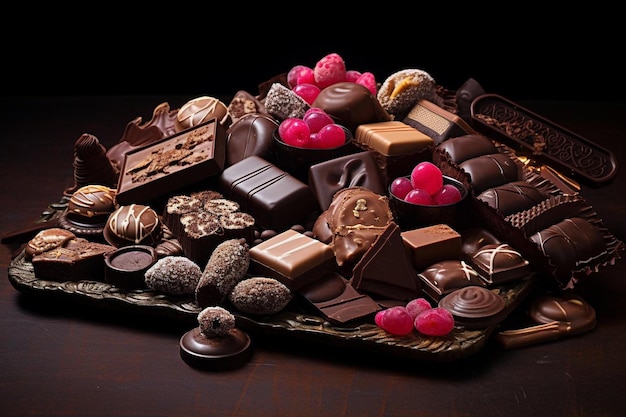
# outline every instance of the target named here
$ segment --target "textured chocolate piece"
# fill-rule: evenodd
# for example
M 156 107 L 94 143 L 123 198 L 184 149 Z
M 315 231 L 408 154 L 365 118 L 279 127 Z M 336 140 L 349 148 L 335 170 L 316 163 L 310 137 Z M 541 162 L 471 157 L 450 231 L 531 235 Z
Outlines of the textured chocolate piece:
M 296 224 L 303 224 L 313 211 L 317 211 L 317 203 L 309 186 L 271 163 L 260 157 L 253 155 L 225 169 L 219 177 L 220 184 L 225 196 L 239 203 L 242 210 L 252 215 L 260 227 L 271 230 L 282 231 Z
M 247 314 L 260 315 L 269 315 L 276 314 L 283 310 L 293 298 L 293 294 L 290 289 L 276 279 L 268 277 L 249 277 L 237 283 L 227 297 L 229 302 L 238 310 Z
M 402 119 L 418 100 L 423 99 L 434 100 L 436 92 L 436 84 L 434 78 L 427 72 L 420 69 L 403 69 L 390 75 L 383 81 L 377 93 L 377 97 L 382 107 L 397 119 Z
M 496 325 L 506 318 L 506 304 L 503 298 L 494 292 L 483 287 L 475 286 L 468 286 L 454 291 L 444 297 L 439 301 L 438 306 L 445 308 L 451 312 L 455 320 L 455 324 L 463 326 L 469 329 L 474 329 L 485 328 Z
M 548 195 L 526 181 L 522 180 L 511 182 L 488 189 L 478 195 L 477 199 L 486 203 L 499 213 L 505 217 L 509 215 L 529 209 L 550 197 Z
M 560 283 L 565 284 L 569 282 L 573 274 L 584 270 L 586 266 L 601 263 L 608 255 L 607 247 L 602 234 L 597 227 L 585 219 L 577 217 L 572 217 L 559 222 L 530 236 L 530 240 L 535 243 L 538 247 L 549 259 L 554 275 Z
M 495 153 L 471 158 L 458 165 L 469 175 L 471 185 L 477 195 L 489 188 L 491 188 L 522 179 L 522 174 L 520 166 L 508 155 L 501 153 Z
M 54 227 L 52 228 L 39 231 L 32 239 L 28 241 L 25 247 L 25 254 L 28 259 L 30 259 L 34 256 L 56 248 L 61 247 L 69 241 L 77 237 L 73 232 L 60 228 Z
M 339 273 L 333 272 L 311 283 L 300 288 L 297 292 L 301 296 L 320 314 L 331 322 L 338 324 L 344 324 L 353 321 L 370 317 L 382 308 L 368 295 L 359 292 L 342 276 Z
M 297 94 L 287 87 L 279 83 L 273 83 L 268 91 L 264 101 L 266 111 L 280 122 L 288 118 L 302 118 L 307 110 L 310 108 L 309 104 Z
M 532 270 L 531 266 L 528 260 L 524 258 L 520 252 L 516 250 L 508 244 L 504 243 L 500 244 L 489 244 L 482 247 L 468 258 L 468 261 L 479 274 L 486 281 L 487 285 L 495 285 L 527 277 L 531 274 Z
M 354 265 L 384 231 L 393 220 L 393 215 L 389 206 L 389 201 L 386 196 L 380 195 L 362 187 L 353 187 L 344 189 L 336 193 L 330 206 L 318 218 L 313 227 L 313 233 L 316 238 L 330 245 L 334 252 L 338 265 L 350 264 Z
M 423 99 L 419 99 L 402 120 L 406 124 L 415 128 L 433 139 L 434 145 L 438 145 L 450 138 L 476 133 L 476 131 L 457 115 L 450 112 L 430 101 Z
M 476 271 L 468 264 L 464 261 L 456 259 L 451 259 L 434 263 L 422 271 L 418 275 L 424 285 L 422 287 L 425 293 L 429 295 L 433 300 L 438 301 L 448 294 L 460 288 L 471 286 L 476 286 L 485 287 L 485 284 Z
M 304 285 L 308 284 L 337 269 L 337 265 L 334 254 L 330 246 L 313 238 L 293 230 L 289 229 L 250 248 L 250 273 L 258 275 L 272 277 L 278 280 L 291 290 L 296 290 Z
M 353 273 L 350 282 L 354 288 L 360 291 L 388 299 L 408 301 L 421 296 L 421 284 L 405 250 L 399 226 L 392 221 L 363 255 L 353 268 Z
M 104 281 L 105 268 L 104 255 L 114 250 L 115 247 L 107 244 L 91 242 L 83 238 L 76 238 L 67 242 L 62 246 L 50 250 L 33 256 L 32 261 L 35 275 L 38 279 L 51 280 L 60 282 L 67 281 L 77 281 L 81 280 Z
M 155 250 L 151 246 L 143 245 L 131 245 L 125 247 L 119 248 L 105 255 L 105 281 L 110 284 L 123 289 L 129 290 L 146 288 L 144 277 L 145 273 L 157 260 L 157 256 Z
M 498 95 L 492 94 L 485 94 L 475 98 L 471 106 L 472 124 L 477 129 L 511 147 L 520 155 L 527 155 L 535 160 L 550 166 L 587 184 L 596 187 L 605 185 L 611 182 L 617 173 L 618 163 L 613 153 L 589 140 L 566 129 L 529 110 Z
M 199 266 L 187 257 L 180 255 L 166 255 L 160 259 L 145 272 L 144 276 L 144 280 L 147 287 L 154 290 L 165 294 L 179 296 L 183 295 L 185 296 L 194 295 L 197 286 L 202 275 L 202 271 Z
M 159 242 L 163 234 L 163 230 L 161 220 L 155 211 L 149 206 L 137 204 L 122 205 L 114 212 L 109 217 L 103 231 L 104 237 L 109 244 L 117 247 L 141 244 L 153 246 Z
M 178 110 L 170 110 L 169 103 L 165 102 L 155 107 L 152 117 L 150 120 L 142 124 L 142 117 L 138 117 L 128 123 L 118 143 L 107 150 L 107 157 L 119 171 L 123 164 L 126 153 L 137 148 L 156 142 L 163 138 L 176 134 L 175 121 Z
M 321 90 L 319 94 L 311 106 L 320 108 L 330 115 L 337 123 L 347 128 L 354 133 L 357 127 L 362 124 L 387 121 L 391 120 L 391 115 L 383 108 L 378 100 L 370 91 L 367 87 L 351 82 L 340 82 L 332 85 Z
M 118 182 L 118 172 L 107 157 L 106 152 L 106 148 L 102 145 L 97 137 L 91 134 L 83 133 L 76 141 L 74 147 L 74 160 L 73 164 L 74 172 L 74 186 L 69 188 L 64 191 L 65 194 L 70 195 L 78 189 L 87 185 L 96 185 L 115 186 Z
M 460 234 L 447 224 L 437 224 L 405 231 L 401 233 L 405 251 L 411 261 L 414 268 L 419 271 L 437 262 L 449 259 L 457 259 L 461 254 L 461 245 L 462 239 Z
M 470 255 L 476 252 L 485 245 L 492 244 L 498 244 L 502 242 L 490 231 L 481 227 L 471 227 L 462 231 L 462 244 L 461 248 L 462 256 Z
M 371 151 L 364 151 L 321 162 L 310 166 L 309 171 L 309 184 L 322 210 L 326 210 L 330 206 L 334 194 L 341 189 L 355 187 L 364 187 L 378 194 L 385 194 L 386 190 L 382 177 L 380 174 L 373 155 Z
M 227 131 L 226 166 L 230 166 L 250 156 L 255 155 L 260 157 L 269 161 L 273 160 L 273 155 L 274 133 L 278 127 L 278 123 L 268 114 L 256 113 L 251 113 L 244 115 L 232 124 Z
M 394 156 L 410 154 L 421 151 L 433 145 L 433 139 L 413 127 L 399 121 L 387 121 L 383 122 L 362 124 L 356 128 L 355 137 L 355 141 L 385 156 Z
M 440 150 L 448 154 L 451 160 L 457 164 L 464 162 L 469 159 L 484 155 L 493 154 L 497 153 L 498 151 L 493 141 L 487 137 L 481 134 L 465 134 L 457 137 L 453 137 L 437 145 L 436 149 Z
M 216 118 L 145 147 L 137 149 L 127 153 L 120 175 L 116 199 L 119 204 L 142 203 L 151 202 L 171 192 L 215 176 L 223 171 L 225 160 L 225 149 L 226 135 L 224 127 L 218 123 Z
M 226 128 L 230 127 L 231 119 L 226 104 L 216 98 L 208 96 L 201 96 L 188 101 L 178 110 L 175 122 L 175 127 L 177 132 L 198 126 L 213 119 L 215 119 Z
M 241 118 L 247 115 L 257 113 L 262 113 L 267 114 L 264 104 L 259 99 L 248 92 L 241 89 L 240 91 L 236 92 L 228 106 L 228 111 L 232 119 L 232 124 L 236 123 Z

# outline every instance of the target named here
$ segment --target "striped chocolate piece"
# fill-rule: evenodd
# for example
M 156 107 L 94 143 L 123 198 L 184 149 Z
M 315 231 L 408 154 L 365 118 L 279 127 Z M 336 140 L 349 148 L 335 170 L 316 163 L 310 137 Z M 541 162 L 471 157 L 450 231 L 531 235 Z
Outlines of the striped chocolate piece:
M 356 129 L 355 136 L 355 141 L 386 156 L 393 156 L 409 154 L 421 151 L 428 147 L 433 145 L 433 139 L 414 128 L 400 121 L 384 121 L 386 122 L 371 123 L 359 125 Z

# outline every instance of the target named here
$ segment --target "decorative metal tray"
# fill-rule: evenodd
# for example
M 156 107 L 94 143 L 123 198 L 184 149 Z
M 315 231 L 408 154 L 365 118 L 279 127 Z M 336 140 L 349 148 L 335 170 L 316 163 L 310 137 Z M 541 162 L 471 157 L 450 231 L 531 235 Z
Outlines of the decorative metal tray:
M 474 330 L 457 327 L 446 337 L 430 337 L 421 335 L 416 332 L 404 337 L 393 336 L 371 323 L 358 323 L 351 325 L 337 326 L 318 316 L 289 307 L 276 315 L 251 317 L 234 312 L 238 327 L 251 333 L 260 332 L 282 336 L 295 337 L 340 347 L 351 348 L 419 360 L 447 362 L 467 357 L 481 350 L 496 327 Z M 9 265 L 8 274 L 11 283 L 19 292 L 58 298 L 62 301 L 86 302 L 94 306 L 137 314 L 161 317 L 188 322 L 190 327 L 197 326 L 197 315 L 201 310 L 192 298 L 172 297 L 149 290 L 126 291 L 103 282 L 85 280 L 74 282 L 60 282 L 37 279 L 32 263 L 26 260 L 23 250 Z M 507 311 L 511 312 L 529 291 L 533 278 L 529 278 L 493 290 L 505 299 Z

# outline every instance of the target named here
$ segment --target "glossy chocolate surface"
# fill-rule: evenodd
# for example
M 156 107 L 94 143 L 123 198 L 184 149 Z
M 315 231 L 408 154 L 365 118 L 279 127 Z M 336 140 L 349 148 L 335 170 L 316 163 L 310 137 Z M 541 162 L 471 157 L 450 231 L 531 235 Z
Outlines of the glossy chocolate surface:
M 313 306 L 317 312 L 321 314 L 331 322 L 341 324 L 371 316 L 381 309 L 381 308 L 371 297 L 356 290 L 349 281 L 336 272 L 332 272 L 316 281 L 300 288 L 297 292 Z
M 353 274 L 350 282 L 355 289 L 383 298 L 408 301 L 421 296 L 421 284 L 406 252 L 404 246 L 399 226 L 391 221 L 382 233 L 367 250 L 353 268 Z
M 521 169 L 510 156 L 500 153 L 495 153 L 471 158 L 465 161 L 458 166 L 470 176 L 470 183 L 477 195 L 489 188 L 495 187 L 510 182 L 521 180 Z
M 260 157 L 253 155 L 225 169 L 219 177 L 221 187 L 225 196 L 239 203 L 242 210 L 252 215 L 260 227 L 278 231 L 282 231 L 296 224 L 302 224 L 317 208 L 317 204 L 309 186 L 271 163 Z
M 534 206 L 547 199 L 549 196 L 531 184 L 523 180 L 511 182 L 485 190 L 477 196 L 477 199 L 486 203 L 495 210 L 505 217 L 509 215 L 529 209 Z
M 378 100 L 365 86 L 351 82 L 339 82 L 323 89 L 319 94 L 311 106 L 323 109 L 327 113 L 339 124 L 344 126 L 353 132 L 361 124 L 387 121 L 391 120 L 391 116 L 383 109 Z
M 215 119 L 221 124 L 228 128 L 231 121 L 226 104 L 214 97 L 206 96 L 202 96 L 193 99 L 184 104 L 178 111 L 175 121 L 175 127 L 177 132 L 194 127 L 211 120 Z
M 478 272 L 488 285 L 497 284 L 527 277 L 532 271 L 530 263 L 516 250 L 508 244 L 491 244 L 485 245 L 473 254 L 468 260 L 473 267 Z
M 446 224 L 437 224 L 429 226 L 403 231 L 401 234 L 403 240 L 404 248 L 410 259 L 414 268 L 420 271 L 434 263 L 448 259 L 457 259 L 461 254 L 461 235 L 454 229 Z
M 483 287 L 477 286 L 468 286 L 456 290 L 447 295 L 440 300 L 438 305 L 450 311 L 454 317 L 456 324 L 464 326 L 470 329 L 484 328 L 495 325 L 503 320 L 506 316 L 506 304 L 503 298 L 492 291 Z
M 253 351 L 250 337 L 247 333 L 237 328 L 232 329 L 228 334 L 220 336 L 208 336 L 201 332 L 200 328 L 196 327 L 183 335 L 179 341 L 180 355 L 184 362 L 195 368 L 206 370 L 220 371 L 231 370 L 242 366 L 249 361 Z
M 132 289 L 145 288 L 144 274 L 157 260 L 157 256 L 155 250 L 151 246 L 143 245 L 132 245 L 120 248 L 105 255 L 105 281 L 120 288 L 127 289 Z
M 468 264 L 461 260 L 453 259 L 437 262 L 431 265 L 417 275 L 422 281 L 424 290 L 433 300 L 438 301 L 444 296 L 455 290 L 469 286 L 479 286 L 484 288 L 485 284 L 475 270 Z
M 278 123 L 273 118 L 267 114 L 257 113 L 253 113 L 244 115 L 232 124 L 227 131 L 226 166 L 230 166 L 252 155 L 258 156 L 267 160 L 272 160 L 273 156 L 273 146 L 274 140 L 273 135 L 278 127 Z
M 114 212 L 109 217 L 103 231 L 104 237 L 109 244 L 119 247 L 124 246 L 142 244 L 152 246 L 159 242 L 163 234 L 163 230 L 161 220 L 155 211 L 149 206 L 138 204 L 122 205 Z
M 497 148 L 491 139 L 481 134 L 467 134 L 450 138 L 437 145 L 437 149 L 446 152 L 452 161 L 459 164 L 469 159 L 484 155 L 493 154 L 497 152 Z
M 317 163 L 309 168 L 309 184 L 319 203 L 321 209 L 326 210 L 331 204 L 334 194 L 341 189 L 353 187 L 364 187 L 378 194 L 385 194 L 386 190 L 382 177 L 380 174 L 373 155 L 371 151 L 363 151 Z
M 414 128 L 400 121 L 384 121 L 386 122 L 369 123 L 360 125 L 356 128 L 355 137 L 356 142 L 376 151 L 385 156 L 394 156 L 410 154 L 421 151 L 433 145 L 433 141 L 430 137 Z

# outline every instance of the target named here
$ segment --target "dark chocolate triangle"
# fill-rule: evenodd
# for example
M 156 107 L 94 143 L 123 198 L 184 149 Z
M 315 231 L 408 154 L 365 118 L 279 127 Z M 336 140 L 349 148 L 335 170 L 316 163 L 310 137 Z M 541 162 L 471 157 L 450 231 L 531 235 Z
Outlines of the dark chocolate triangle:
M 421 293 L 421 284 L 416 272 L 407 256 L 399 227 L 396 223 L 390 222 L 384 231 L 375 241 L 365 253 L 353 269 L 353 275 L 350 281 L 353 287 L 361 291 L 396 300 L 409 300 L 419 297 Z

